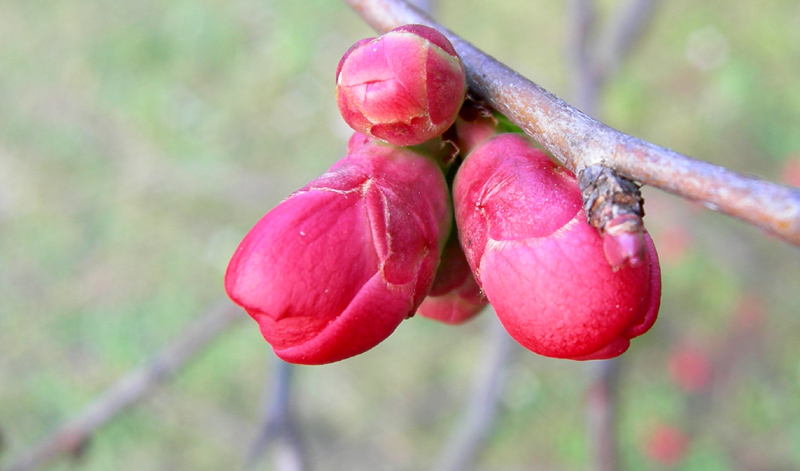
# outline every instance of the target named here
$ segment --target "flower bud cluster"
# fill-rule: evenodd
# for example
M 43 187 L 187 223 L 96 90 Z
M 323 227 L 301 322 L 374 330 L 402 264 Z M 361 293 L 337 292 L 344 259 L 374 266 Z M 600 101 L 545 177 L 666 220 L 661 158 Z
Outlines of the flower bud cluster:
M 464 66 L 450 42 L 435 29 L 410 24 L 378 37 L 357 42 L 343 57 L 336 72 L 337 100 L 342 117 L 356 132 L 348 143 L 346 156 L 323 174 L 273 208 L 250 230 L 234 254 L 225 275 L 225 291 L 259 324 L 262 334 L 280 358 L 293 363 L 320 364 L 341 360 L 367 351 L 388 337 L 402 321 L 416 314 L 452 325 L 466 322 L 490 302 L 504 326 L 515 339 L 530 350 L 547 356 L 580 360 L 610 358 L 625 352 L 631 339 L 647 331 L 656 319 L 660 297 L 660 273 L 653 241 L 644 234 L 645 252 L 629 264 L 619 255 L 611 266 L 608 243 L 587 223 L 576 179 L 519 134 L 499 134 L 492 114 L 475 115 L 462 109 L 466 91 Z

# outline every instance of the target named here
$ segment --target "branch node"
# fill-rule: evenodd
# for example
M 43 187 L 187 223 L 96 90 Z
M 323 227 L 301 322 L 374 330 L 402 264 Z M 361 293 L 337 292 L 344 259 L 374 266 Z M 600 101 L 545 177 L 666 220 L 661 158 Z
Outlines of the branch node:
M 642 219 L 644 215 L 643 200 L 638 184 L 617 174 L 613 169 L 599 165 L 593 165 L 579 170 L 577 175 L 587 217 L 590 224 L 599 230 L 604 239 L 604 248 L 607 260 L 616 269 L 628 263 L 634 267 L 644 259 L 645 248 L 644 227 Z

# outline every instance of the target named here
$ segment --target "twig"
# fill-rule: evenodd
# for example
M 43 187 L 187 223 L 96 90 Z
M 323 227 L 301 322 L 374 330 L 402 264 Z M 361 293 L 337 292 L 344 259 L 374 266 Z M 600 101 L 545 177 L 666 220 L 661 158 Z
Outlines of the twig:
M 596 21 L 596 14 L 594 0 L 571 0 L 568 4 L 568 14 L 569 22 L 567 46 L 567 54 L 571 67 L 571 85 L 572 95 L 575 105 L 585 113 L 591 116 L 596 116 L 601 83 L 599 71 L 597 70 L 595 58 L 588 46 L 593 39 L 594 28 Z
M 244 319 L 240 309 L 225 301 L 214 307 L 202 318 L 193 322 L 191 326 L 181 333 L 147 364 L 132 371 L 116 382 L 79 413 L 49 436 L 16 457 L 4 471 L 28 471 L 40 468 L 61 455 L 74 455 L 79 452 L 94 432 L 118 414 L 143 398 L 157 386 L 173 375 L 207 345 L 238 320 Z
M 309 469 L 304 446 L 294 420 L 290 405 L 290 395 L 294 366 L 276 358 L 275 372 L 268 386 L 270 393 L 267 406 L 263 415 L 262 426 L 252 445 L 245 464 L 245 469 L 253 468 L 270 445 L 274 444 L 279 447 L 276 456 L 278 462 L 276 468 L 280 471 L 303 471 Z
M 570 26 L 566 52 L 571 64 L 572 95 L 575 106 L 591 117 L 597 115 L 600 92 L 605 85 L 634 47 L 650 22 L 660 0 L 624 0 L 619 3 L 615 11 L 600 32 L 596 32 L 596 8 L 593 0 L 570 0 L 569 7 Z M 590 51 L 590 44 L 600 44 L 600 50 Z M 599 38 L 592 37 L 595 32 Z
M 462 419 L 457 425 L 444 448 L 434 469 L 441 471 L 468 471 L 474 468 L 478 456 L 484 447 L 489 436 L 498 411 L 498 404 L 505 380 L 504 375 L 516 344 L 496 318 L 492 315 L 487 329 L 487 345 L 488 351 L 481 366 L 476 372 L 471 396 Z
M 573 172 L 594 165 L 606 166 L 626 177 L 664 190 L 754 225 L 794 245 L 800 245 L 800 191 L 739 173 L 689 157 L 612 129 L 570 106 L 562 100 L 489 56 L 434 21 L 429 17 L 403 0 L 344 0 L 377 31 L 384 32 L 407 23 L 425 24 L 438 29 L 450 38 L 465 63 L 470 91 L 519 126 Z
M 594 469 L 598 471 L 619 471 L 619 454 L 617 438 L 617 408 L 619 396 L 617 390 L 618 380 L 620 373 L 620 358 L 616 358 L 598 362 L 594 362 L 589 366 L 593 369 L 594 377 L 587 394 L 587 420 L 589 439 L 592 450 Z
M 411 0 L 412 4 L 422 11 L 426 12 L 429 14 L 434 11 L 432 10 L 434 1 L 432 0 Z
M 614 74 L 621 63 L 637 43 L 638 39 L 650 23 L 654 13 L 659 4 L 659 0 L 623 0 L 619 5 L 616 11 L 612 16 L 601 34 L 599 42 L 603 48 L 600 52 L 601 56 L 596 62 L 599 76 L 601 81 L 607 79 L 610 75 Z

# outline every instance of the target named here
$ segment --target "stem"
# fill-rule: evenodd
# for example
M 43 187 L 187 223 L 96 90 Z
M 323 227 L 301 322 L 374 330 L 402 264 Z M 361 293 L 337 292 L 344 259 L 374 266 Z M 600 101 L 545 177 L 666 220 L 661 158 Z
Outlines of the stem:
M 274 445 L 276 454 L 276 470 L 281 471 L 304 471 L 309 469 L 304 445 L 295 421 L 290 404 L 292 379 L 295 366 L 276 358 L 274 375 L 267 386 L 270 393 L 263 415 L 262 426 L 252 445 L 244 466 L 245 469 L 254 469 L 259 460 L 270 445 Z
M 595 471 L 619 471 L 619 454 L 617 436 L 617 410 L 619 395 L 617 390 L 618 380 L 620 373 L 620 358 L 616 358 L 592 363 L 594 378 L 587 394 L 587 423 Z
M 779 185 L 692 158 L 623 133 L 601 123 L 572 107 L 556 96 L 497 61 L 437 23 L 429 17 L 403 0 L 345 0 L 366 22 L 379 32 L 384 32 L 404 24 L 417 23 L 437 28 L 450 39 L 466 66 L 470 92 L 507 117 L 548 150 L 563 164 L 575 173 L 582 168 L 594 165 L 606 166 L 626 177 L 658 188 L 754 225 L 792 244 L 800 246 L 800 190 Z
M 595 60 L 589 49 L 596 18 L 595 3 L 591 0 L 570 0 L 568 6 L 569 28 L 567 46 L 567 56 L 571 64 L 571 86 L 573 99 L 577 107 L 590 116 L 596 116 L 601 85 L 601 77 L 595 66 Z
M 430 14 L 433 10 L 433 0 L 411 0 L 411 3 L 419 9 Z
M 499 402 L 505 382 L 506 369 L 512 358 L 516 343 L 509 335 L 494 314 L 491 314 L 487 327 L 487 351 L 480 368 L 476 371 L 471 395 L 463 416 L 445 446 L 434 469 L 438 471 L 468 471 L 475 468 L 478 456 L 483 449 L 489 437 L 499 409 Z
M 240 309 L 226 301 L 213 309 L 204 317 L 197 321 L 179 335 L 147 364 L 128 373 L 109 388 L 68 422 L 42 441 L 22 453 L 7 466 L 3 471 L 27 471 L 40 468 L 61 455 L 77 455 L 94 432 L 117 415 L 143 398 L 157 386 L 167 380 L 213 340 L 230 327 L 235 321 L 245 319 Z
M 637 40 L 645 30 L 645 26 L 649 24 L 659 3 L 659 0 L 623 0 L 617 8 L 598 42 L 605 46 L 598 68 L 598 73 L 601 80 L 606 79 L 615 72 L 619 65 L 630 52 L 637 42 Z

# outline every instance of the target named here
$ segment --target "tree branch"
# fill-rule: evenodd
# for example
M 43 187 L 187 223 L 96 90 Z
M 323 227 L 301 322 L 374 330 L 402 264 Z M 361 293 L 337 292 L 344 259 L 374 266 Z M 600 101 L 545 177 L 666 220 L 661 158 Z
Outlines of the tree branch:
M 280 471 L 304 471 L 309 469 L 304 445 L 292 412 L 290 404 L 292 379 L 295 366 L 276 358 L 276 362 L 274 374 L 267 387 L 270 391 L 267 404 L 263 413 L 262 425 L 251 447 L 243 469 L 255 469 L 256 465 L 271 444 L 276 446 L 276 469 Z
M 619 451 L 617 427 L 617 408 L 619 400 L 618 387 L 620 371 L 620 357 L 592 363 L 588 367 L 592 368 L 593 379 L 587 393 L 587 426 L 593 461 L 593 468 L 597 471 L 620 471 L 619 462 Z
M 572 97 L 577 107 L 590 116 L 596 116 L 598 107 L 599 91 L 602 85 L 601 81 L 602 77 L 597 68 L 595 58 L 588 45 L 594 40 L 593 36 L 596 20 L 596 7 L 593 0 L 570 0 L 568 4 L 568 14 L 569 22 L 566 55 L 569 61 L 571 70 L 570 76 L 571 82 Z
M 404 0 L 345 0 L 366 22 L 381 33 L 407 23 L 423 24 L 439 29 L 451 40 L 466 65 L 468 84 L 472 93 L 511 120 L 554 155 L 561 163 L 574 172 L 593 165 L 609 167 L 625 177 L 656 187 L 754 225 L 792 244 L 800 246 L 800 190 L 772 183 L 689 157 L 620 132 L 593 119 L 478 49 L 437 23 Z
M 477 459 L 491 433 L 499 408 L 499 400 L 503 390 L 506 369 L 511 360 L 516 344 L 495 316 L 490 316 L 487 327 L 487 350 L 480 368 L 476 371 L 470 399 L 462 419 L 457 425 L 444 448 L 434 469 L 438 471 L 467 471 L 475 468 Z
M 652 18 L 660 0 L 622 0 L 601 35 L 599 42 L 602 48 L 599 60 L 596 62 L 600 79 L 604 80 L 614 73 L 624 59 L 630 52 Z
M 179 335 L 147 364 L 132 371 L 120 379 L 74 417 L 48 437 L 16 457 L 3 471 L 28 471 L 40 468 L 61 455 L 78 455 L 93 433 L 114 417 L 144 397 L 156 387 L 174 374 L 210 342 L 232 325 L 234 321 L 246 318 L 242 313 L 241 309 L 226 301 L 221 303 Z
M 433 10 L 432 11 L 433 5 L 433 0 L 411 0 L 411 3 L 419 9 L 430 14 Z

